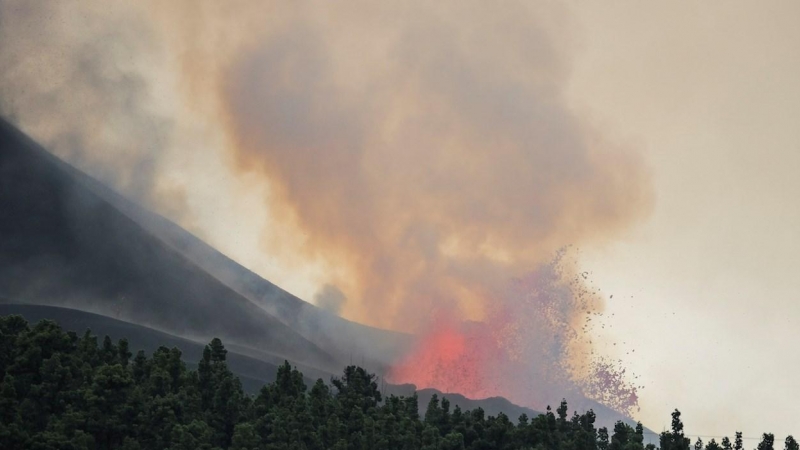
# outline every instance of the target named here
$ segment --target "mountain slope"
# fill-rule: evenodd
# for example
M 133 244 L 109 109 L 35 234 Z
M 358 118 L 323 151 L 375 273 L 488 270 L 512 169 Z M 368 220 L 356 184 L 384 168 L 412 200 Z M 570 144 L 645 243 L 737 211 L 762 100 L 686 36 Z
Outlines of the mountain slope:
M 349 321 L 308 303 L 287 292 L 237 263 L 187 231 L 166 219 L 145 209 L 116 193 L 90 177 L 76 171 L 75 176 L 83 184 L 156 237 L 226 285 L 328 352 L 342 360 L 354 357 L 368 361 L 379 366 L 386 366 L 405 353 L 412 337 L 401 333 L 378 329 Z
M 175 347 L 180 349 L 187 364 L 194 365 L 202 358 L 203 349 L 207 342 L 198 342 L 135 324 L 96 314 L 72 309 L 52 306 L 3 303 L 0 307 L 0 316 L 15 314 L 24 317 L 31 325 L 45 319 L 57 322 L 63 329 L 81 334 L 88 330 L 101 339 L 108 334 L 114 341 L 125 337 L 129 342 L 131 351 L 135 354 L 138 350 L 143 350 L 149 355 L 162 346 L 170 348 Z M 250 357 L 225 344 L 228 351 L 227 360 L 230 369 L 239 376 L 249 392 L 255 393 L 266 383 L 273 381 L 278 367 L 284 360 L 276 358 L 266 360 Z M 334 374 L 316 370 L 300 364 L 296 366 L 305 374 L 307 384 L 319 378 L 327 380 Z
M 182 335 L 205 337 L 213 331 L 218 335 L 244 325 L 244 329 L 236 331 L 242 336 L 226 335 L 229 341 L 257 344 L 250 350 L 263 353 L 265 342 L 252 338 L 260 333 L 244 324 L 225 323 L 215 328 L 196 318 L 188 327 L 186 321 L 173 321 L 166 326 L 160 316 L 151 323 L 152 311 L 143 310 L 127 293 L 130 287 L 109 290 L 100 289 L 99 279 L 91 279 L 90 273 L 106 279 L 109 272 L 129 271 L 131 280 L 141 288 L 151 285 L 146 295 L 151 296 L 155 290 L 171 295 L 171 300 L 160 303 L 160 308 L 173 308 L 175 303 L 186 299 L 185 292 L 176 292 L 172 284 L 151 278 L 155 271 L 174 280 L 185 280 L 189 271 L 199 278 L 213 278 L 202 283 L 195 281 L 177 290 L 194 290 L 193 308 L 211 312 L 224 320 L 234 317 L 231 312 L 216 310 L 234 291 L 240 298 L 223 303 L 234 302 L 245 316 L 262 319 L 264 313 L 288 327 L 333 360 L 342 361 L 355 357 L 382 369 L 406 350 L 410 336 L 369 327 L 345 320 L 299 299 L 243 267 L 175 224 L 121 196 L 95 180 L 54 157 L 9 124 L 0 119 L 0 171 L 3 175 L 4 194 L 0 198 L 5 214 L 5 235 L 0 237 L 0 248 L 9 244 L 16 254 L 2 272 L 21 271 L 22 276 L 14 273 L 10 276 L 26 286 L 5 286 L 0 272 L 0 293 L 41 303 L 56 299 L 56 303 L 119 317 Z M 65 266 L 75 266 L 72 256 L 82 260 L 87 250 L 106 251 L 104 255 L 92 255 L 89 259 L 111 263 L 102 272 L 74 267 L 67 271 Z M 73 289 L 56 293 L 64 282 L 89 286 L 81 298 L 65 298 Z M 46 275 L 46 287 L 29 281 L 30 274 Z M 205 291 L 205 285 L 214 285 L 217 290 L 198 295 L 197 290 Z M 288 349 L 274 349 L 268 344 L 268 352 L 276 351 L 285 356 Z M 18 264 L 21 259 L 32 259 L 23 268 Z M 107 279 L 112 284 L 119 284 L 121 277 Z M 212 303 L 205 302 L 211 295 L 219 301 Z M 241 304 L 242 298 L 249 300 L 250 306 Z M 40 228 L 31 228 L 30 223 L 39 224 Z M 197 334 L 198 327 L 206 332 Z M 77 280 L 78 272 L 85 276 Z
M 0 121 L 0 295 L 25 302 L 66 306 L 107 315 L 181 336 L 202 340 L 216 336 L 233 343 L 329 370 L 338 370 L 339 361 L 279 320 L 206 272 L 182 254 L 164 243 L 86 186 L 74 175 L 76 171 L 55 158 L 6 122 Z

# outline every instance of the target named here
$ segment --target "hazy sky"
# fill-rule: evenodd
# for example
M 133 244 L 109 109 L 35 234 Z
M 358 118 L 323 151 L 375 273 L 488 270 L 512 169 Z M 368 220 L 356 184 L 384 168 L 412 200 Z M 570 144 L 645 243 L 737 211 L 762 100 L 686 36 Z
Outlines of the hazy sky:
M 407 329 L 429 312 L 420 305 L 445 305 L 472 319 L 497 302 L 491 295 L 503 281 L 545 263 L 561 245 L 578 245 L 581 265 L 606 301 L 602 324 L 593 329 L 596 348 L 621 360 L 644 384 L 638 418 L 657 432 L 669 424 L 670 411 L 681 408 L 689 434 L 718 435 L 799 434 L 800 362 L 796 270 L 800 269 L 800 208 L 795 199 L 800 190 L 800 91 L 799 2 L 509 2 L 487 8 L 485 3 L 325 4 L 238 3 L 235 9 L 213 2 L 92 3 L 70 8 L 58 2 L 9 2 L 0 2 L 0 107 L 54 152 L 180 223 L 250 268 L 309 301 L 319 292 L 333 292 L 346 317 Z
M 641 396 L 642 418 L 651 427 L 669 426 L 668 410 L 677 406 L 684 414 L 688 433 L 731 434 L 731 427 L 744 430 L 747 437 L 770 429 L 779 434 L 798 433 L 800 350 L 800 287 L 796 282 L 800 263 L 800 176 L 800 51 L 799 3 L 791 2 L 634 2 L 576 3 L 574 10 L 584 30 L 584 51 L 576 59 L 570 90 L 574 103 L 591 107 L 598 119 L 638 144 L 653 170 L 656 193 L 655 209 L 650 219 L 610 246 L 584 249 L 584 266 L 606 293 L 615 295 L 608 303 L 609 342 L 626 342 L 623 351 L 636 350 L 625 358 L 647 387 Z

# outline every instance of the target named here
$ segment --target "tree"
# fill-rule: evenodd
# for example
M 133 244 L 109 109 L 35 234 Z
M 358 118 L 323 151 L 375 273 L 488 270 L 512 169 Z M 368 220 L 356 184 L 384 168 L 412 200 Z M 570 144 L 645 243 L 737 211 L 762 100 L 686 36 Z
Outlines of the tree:
M 124 369 L 120 364 L 113 365 L 103 365 L 97 371 L 85 399 L 88 407 L 87 422 L 87 431 L 93 435 L 97 443 L 103 448 L 114 448 L 122 444 L 127 434 L 129 425 L 126 415 L 126 400 L 133 384 L 133 380 L 129 372 Z
M 560 405 L 557 409 L 558 418 L 557 421 L 559 431 L 563 433 L 567 431 L 568 425 L 567 417 L 568 411 L 568 405 L 566 399 L 562 399 Z
M 428 404 L 424 418 L 425 424 L 436 427 L 440 435 L 446 435 L 449 431 L 449 401 L 443 397 L 441 401 L 441 407 L 438 394 L 433 394 Z
M 765 433 L 762 435 L 762 439 L 757 446 L 757 450 L 774 450 L 774 435 L 771 433 Z
M 462 434 L 457 432 L 451 432 L 446 435 L 442 440 L 439 445 L 439 450 L 464 450 L 465 446 L 464 442 L 464 438 Z
M 261 441 L 252 424 L 249 423 L 237 424 L 234 431 L 230 448 L 232 450 L 257 450 Z
M 205 422 L 195 419 L 191 423 L 185 424 L 176 424 L 171 433 L 171 441 L 170 450 L 209 450 L 212 448 L 210 443 L 211 439 L 211 430 Z
M 221 450 L 226 449 L 247 450 L 390 450 L 489 450 L 524 449 L 547 450 L 656 450 L 652 444 L 644 445 L 644 426 L 616 422 L 611 437 L 607 428 L 594 429 L 596 417 L 592 411 L 567 417 L 567 403 L 563 400 L 555 414 L 551 409 L 532 418 L 522 414 L 515 426 L 503 412 L 489 417 L 480 407 L 467 412 L 434 394 L 421 420 L 418 396 L 381 398 L 374 375 L 355 365 L 346 368 L 342 377 L 331 379 L 333 389 L 320 379 L 308 391 L 303 375 L 286 361 L 278 368 L 275 381 L 264 386 L 254 398 L 244 393 L 241 382 L 227 366 L 227 350 L 218 338 L 206 345 L 196 370 L 188 370 L 179 349 L 160 347 L 149 357 L 140 351 L 132 361 L 128 341 L 105 338 L 98 349 L 97 338 L 88 331 L 81 336 L 61 330 L 53 321 L 43 321 L 32 327 L 15 317 L 0 317 L 0 448 L 123 450 Z M 690 441 L 684 434 L 679 410 L 673 411 L 671 430 L 660 435 L 663 450 L 690 450 Z M 712 438 L 705 447 L 698 438 L 693 450 L 742 450 L 742 435 L 737 431 L 734 443 L 725 437 L 720 445 Z M 756 450 L 774 450 L 774 435 L 765 433 Z M 792 435 L 785 439 L 785 450 L 800 450 Z
M 103 340 L 103 345 L 100 354 L 101 359 L 104 363 L 109 365 L 117 363 L 118 353 L 118 349 L 113 343 L 108 335 L 106 335 Z
M 721 442 L 723 450 L 733 450 L 733 448 L 730 440 L 728 437 L 724 437 Z
M 314 425 L 318 428 L 324 425 L 335 409 L 335 405 L 332 400 L 331 395 L 330 388 L 326 385 L 322 379 L 318 379 L 312 388 L 309 395 L 309 400 L 310 414 Z M 331 442 L 331 446 L 335 443 L 336 442 Z
M 613 433 L 609 447 L 609 450 L 621 450 L 628 444 L 630 435 L 632 431 L 628 425 L 621 421 L 617 421 L 614 427 Z
M 280 405 L 289 407 L 299 400 L 304 397 L 307 389 L 301 373 L 290 365 L 288 361 L 285 361 L 278 369 L 275 383 L 274 384 L 275 388 L 272 393 L 275 401 Z
M 359 409 L 362 414 L 367 412 L 370 408 L 375 408 L 382 398 L 376 382 L 376 375 L 368 373 L 364 368 L 353 366 L 349 366 L 345 368 L 343 377 L 339 378 L 333 378 L 331 382 L 338 389 L 335 397 L 340 403 L 345 414 L 349 414 L 355 408 Z
M 598 431 L 598 439 L 597 446 L 598 450 L 608 450 L 609 446 L 609 436 L 608 431 L 606 427 L 601 427 Z
M 129 350 L 129 345 L 127 339 L 123 338 L 118 341 L 117 349 L 118 347 L 118 356 L 120 364 L 124 367 L 128 366 L 132 354 Z
M 676 409 L 672 414 L 671 432 L 663 432 L 660 436 L 660 442 L 661 450 L 689 450 L 690 444 L 690 439 L 685 437 L 683 433 L 684 426 L 680 418 L 681 414 L 679 410 Z
M 718 444 L 715 439 L 712 438 L 706 446 L 706 450 L 723 450 L 723 447 Z
M 420 450 L 438 450 L 439 446 L 439 442 L 440 436 L 438 430 L 432 425 L 426 423 L 425 427 L 422 434 L 421 441 L 422 446 Z
M 784 450 L 800 450 L 800 446 L 799 446 L 797 441 L 794 439 L 792 435 L 786 436 Z

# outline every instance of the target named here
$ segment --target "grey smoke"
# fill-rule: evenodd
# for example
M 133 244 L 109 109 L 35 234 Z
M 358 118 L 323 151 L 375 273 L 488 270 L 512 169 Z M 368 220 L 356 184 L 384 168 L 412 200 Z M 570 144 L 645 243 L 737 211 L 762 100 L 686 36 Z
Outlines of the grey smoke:
M 314 303 L 318 306 L 337 315 L 339 315 L 347 299 L 343 292 L 337 287 L 331 284 L 325 284 L 316 294 L 314 298 Z
M 181 197 L 158 191 L 159 166 L 168 151 L 173 123 L 157 110 L 153 90 L 146 74 L 147 67 L 157 67 L 161 57 L 148 21 L 137 8 L 120 2 L 72 3 L 45 0 L 36 2 L 16 1 L 0 1 L 0 112 L 45 145 L 53 153 L 130 197 L 172 216 L 182 214 Z

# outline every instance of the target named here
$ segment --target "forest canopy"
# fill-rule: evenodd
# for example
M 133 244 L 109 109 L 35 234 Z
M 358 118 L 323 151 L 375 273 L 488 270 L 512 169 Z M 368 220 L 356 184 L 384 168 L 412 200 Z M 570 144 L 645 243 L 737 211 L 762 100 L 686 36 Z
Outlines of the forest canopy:
M 430 450 L 483 449 L 590 450 L 656 450 L 656 445 L 644 443 L 645 428 L 617 422 L 612 430 L 596 428 L 594 411 L 569 415 L 566 399 L 555 409 L 531 418 L 523 414 L 515 422 L 505 415 L 487 416 L 481 408 L 465 411 L 434 394 L 421 417 L 417 395 L 384 398 L 374 375 L 355 365 L 346 367 L 342 375 L 326 382 L 320 378 L 309 389 L 302 374 L 286 362 L 278 368 L 276 380 L 264 386 L 257 395 L 246 395 L 238 378 L 228 369 L 224 344 L 216 337 L 205 348 L 196 370 L 188 369 L 179 349 L 161 347 L 148 357 L 142 350 L 133 356 L 126 338 L 114 342 L 107 336 L 100 342 L 88 329 L 82 336 L 62 329 L 56 322 L 45 320 L 31 326 L 20 315 L 0 316 L 0 449 L 157 449 L 184 450 L 207 449 L 299 449 L 316 450 L 419 449 Z M 706 443 L 698 438 L 694 445 L 684 433 L 679 410 L 673 411 L 671 430 L 658 435 L 661 450 L 743 450 L 742 435 Z M 775 450 L 775 436 L 765 432 L 755 450 Z M 800 450 L 793 436 L 785 438 L 784 450 Z

